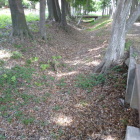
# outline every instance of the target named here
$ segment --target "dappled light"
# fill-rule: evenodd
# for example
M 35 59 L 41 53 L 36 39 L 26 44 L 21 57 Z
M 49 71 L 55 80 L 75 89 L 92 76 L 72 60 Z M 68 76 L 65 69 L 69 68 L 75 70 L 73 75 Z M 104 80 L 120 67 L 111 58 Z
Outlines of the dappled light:
M 52 121 L 61 126 L 70 126 L 73 122 L 73 118 L 71 116 L 67 116 L 63 114 L 56 114 L 54 118 L 53 117 Z
M 62 73 L 58 73 L 57 76 L 59 78 L 63 77 L 64 76 L 71 76 L 79 73 L 77 72 L 79 71 L 71 71 L 73 72 Z
M 106 136 L 108 137 L 104 140 L 116 140 L 116 138 L 114 138 L 111 136 Z
M 5 60 L 6 59 L 10 59 L 11 55 L 11 52 L 8 50 L 3 50 L 5 49 L 1 50 L 0 51 L 0 59 Z

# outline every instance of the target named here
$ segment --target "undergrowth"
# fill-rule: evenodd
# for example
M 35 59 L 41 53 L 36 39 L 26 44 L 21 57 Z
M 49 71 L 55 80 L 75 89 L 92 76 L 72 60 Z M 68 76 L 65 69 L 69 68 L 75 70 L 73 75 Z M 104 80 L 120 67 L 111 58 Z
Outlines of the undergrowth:
M 81 74 L 77 76 L 76 83 L 77 86 L 82 88 L 85 89 L 89 89 L 89 91 L 92 87 L 105 82 L 106 78 L 104 74 L 98 74 L 100 75 L 94 74 L 92 74 L 86 75 Z

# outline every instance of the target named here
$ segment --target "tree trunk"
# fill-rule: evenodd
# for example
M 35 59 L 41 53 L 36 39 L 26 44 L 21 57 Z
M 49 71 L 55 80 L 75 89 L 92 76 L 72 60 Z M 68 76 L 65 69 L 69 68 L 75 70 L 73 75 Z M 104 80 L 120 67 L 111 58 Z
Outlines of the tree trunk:
M 66 4 L 66 9 L 65 7 L 66 12 L 66 14 L 71 20 L 71 14 L 70 5 L 67 1 Z
M 57 12 L 55 0 L 52 0 L 52 6 L 54 18 L 56 22 L 60 22 L 60 19 Z
M 46 18 L 45 14 L 46 4 L 46 0 L 40 0 L 40 34 L 42 39 L 45 40 L 46 40 L 46 27 L 45 24 L 46 26 L 45 22 L 46 20 L 45 16 Z
M 61 18 L 61 25 L 65 30 L 66 24 L 67 26 L 66 15 L 66 9 L 65 11 L 66 5 L 66 1 L 65 0 L 61 0 L 61 7 L 62 11 Z
M 120 61 L 124 54 L 124 49 L 126 33 L 127 33 L 139 16 L 140 14 L 140 4 L 136 7 L 134 11 L 129 16 L 132 0 L 119 0 L 118 3 L 117 9 L 114 17 L 112 29 L 111 37 L 109 45 L 107 51 L 105 55 L 105 57 L 101 64 L 97 67 L 95 71 L 100 72 L 106 72 L 111 65 L 119 61 Z
M 48 10 L 49 15 L 48 16 L 48 20 L 50 20 L 50 21 L 54 19 L 53 11 L 52 0 L 47 0 Z
M 115 13 L 115 0 L 111 0 L 111 10 L 110 19 L 112 19 Z
M 10 9 L 11 13 L 12 23 L 13 30 L 12 31 L 12 36 L 17 37 L 21 38 L 19 39 L 24 39 L 24 37 L 31 37 L 31 35 L 28 28 L 26 21 L 24 12 L 22 4 L 22 1 L 20 0 L 9 0 Z
M 55 4 L 58 17 L 59 17 L 59 21 L 61 21 L 61 13 L 59 4 L 58 0 L 55 0 Z

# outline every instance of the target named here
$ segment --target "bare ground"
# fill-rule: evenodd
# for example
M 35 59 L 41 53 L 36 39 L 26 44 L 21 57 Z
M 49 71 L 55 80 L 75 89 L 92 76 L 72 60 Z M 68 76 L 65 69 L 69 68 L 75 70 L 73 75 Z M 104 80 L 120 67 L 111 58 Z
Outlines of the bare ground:
M 4 67 L 10 68 L 17 64 L 22 66 L 26 66 L 26 61 L 32 57 L 37 57 L 40 59 L 36 62 L 29 65 L 36 69 L 29 87 L 19 87 L 18 90 L 21 94 L 26 92 L 29 95 L 34 95 L 38 100 L 31 99 L 27 104 L 21 105 L 24 101 L 22 98 L 16 98 L 16 101 L 11 104 L 14 106 L 18 106 L 18 110 L 22 111 L 26 117 L 31 117 L 35 120 L 30 124 L 26 125 L 18 118 L 14 116 L 15 110 L 9 111 L 10 116 L 13 116 L 9 123 L 7 117 L 0 116 L 0 134 L 4 136 L 8 140 L 81 140 L 123 140 L 125 135 L 126 125 L 138 126 L 138 112 L 132 109 L 127 105 L 124 106 L 121 99 L 124 99 L 126 82 L 127 68 L 123 66 L 117 71 L 112 71 L 108 74 L 106 82 L 91 88 L 90 91 L 77 87 L 76 83 L 77 75 L 82 74 L 86 75 L 93 73 L 93 69 L 100 63 L 108 44 L 110 29 L 110 25 L 109 25 L 102 29 L 97 31 L 91 32 L 84 31 L 77 28 L 73 28 L 69 26 L 67 31 L 62 30 L 55 24 L 47 24 L 48 28 L 47 31 L 48 39 L 47 43 L 39 39 L 38 33 L 34 33 L 35 39 L 34 41 L 29 41 L 19 44 L 23 47 L 17 49 L 10 43 L 6 40 L 1 42 L 1 55 L 7 53 L 7 57 L 2 57 L 6 62 Z M 49 61 L 53 63 L 52 56 L 62 56 L 57 65 L 53 65 L 45 71 L 40 70 L 40 64 L 45 64 Z M 23 57 L 19 59 L 14 59 L 8 58 L 8 52 L 17 50 L 23 53 Z M 43 75 L 47 77 L 46 79 L 42 79 Z M 4 94 L 2 89 L 0 95 Z

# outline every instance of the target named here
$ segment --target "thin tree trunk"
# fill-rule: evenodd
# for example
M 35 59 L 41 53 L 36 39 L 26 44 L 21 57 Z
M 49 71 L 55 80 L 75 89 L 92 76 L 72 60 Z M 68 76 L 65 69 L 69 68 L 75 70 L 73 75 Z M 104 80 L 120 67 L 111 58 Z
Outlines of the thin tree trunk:
M 45 14 L 46 4 L 46 0 L 40 0 L 40 34 L 42 39 L 45 40 L 46 40 L 46 25 L 45 27 L 46 23 L 45 25 L 46 20 L 45 16 L 46 18 Z
M 24 12 L 22 4 L 22 1 L 20 0 L 9 0 L 10 9 L 11 13 L 12 23 L 13 30 L 12 31 L 12 36 L 19 37 L 20 39 L 24 39 L 24 37 L 32 37 L 29 31 L 26 21 Z
M 112 19 L 115 13 L 115 1 L 113 0 L 111 0 L 111 13 L 110 18 Z

